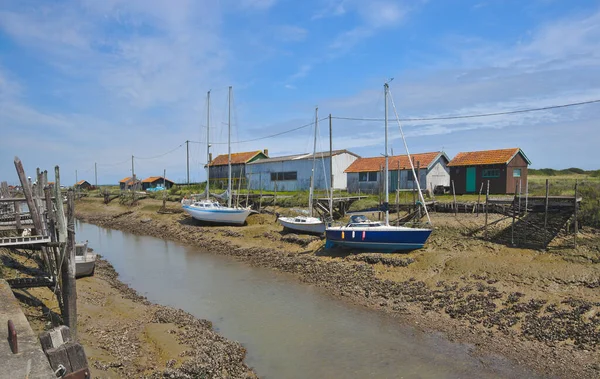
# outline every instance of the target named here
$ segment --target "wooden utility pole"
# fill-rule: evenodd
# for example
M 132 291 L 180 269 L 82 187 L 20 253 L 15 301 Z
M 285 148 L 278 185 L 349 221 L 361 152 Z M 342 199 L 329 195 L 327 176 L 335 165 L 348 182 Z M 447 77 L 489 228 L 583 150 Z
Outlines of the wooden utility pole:
M 70 328 L 73 340 L 77 341 L 77 299 L 75 273 L 75 252 L 74 197 L 73 189 L 69 189 L 67 195 L 67 242 L 65 251 L 65 255 L 62 261 L 61 273 L 62 281 L 63 300 L 64 306 L 63 319 L 66 325 Z
M 95 187 L 98 188 L 97 170 L 97 164 L 96 161 L 94 165 L 95 175 Z

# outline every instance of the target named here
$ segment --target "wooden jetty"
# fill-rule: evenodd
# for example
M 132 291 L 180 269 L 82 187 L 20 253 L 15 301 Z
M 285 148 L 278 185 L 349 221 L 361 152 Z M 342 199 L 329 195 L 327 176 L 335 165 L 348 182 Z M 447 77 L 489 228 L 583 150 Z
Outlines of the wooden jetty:
M 344 196 L 340 197 L 334 197 L 331 199 L 328 197 L 323 197 L 314 199 L 313 205 L 315 210 L 323 217 L 329 216 L 329 207 L 330 199 L 332 202 L 332 209 L 337 215 L 341 217 L 345 216 L 348 210 L 353 203 L 361 199 L 367 198 L 367 196 Z
M 11 280 L 6 284 L 17 288 L 46 287 L 54 288 L 58 303 L 61 310 L 62 319 L 69 331 L 65 347 L 60 347 L 64 344 L 45 346 L 42 355 L 47 366 L 49 360 L 54 371 L 61 370 L 61 377 L 68 378 L 90 377 L 83 349 L 77 342 L 77 313 L 76 304 L 77 300 L 75 274 L 75 242 L 74 201 L 75 195 L 73 190 L 67 191 L 66 216 L 63 204 L 63 195 L 60 189 L 60 180 L 59 167 L 55 166 L 55 183 L 53 187 L 48 186 L 47 171 L 37 170 L 36 181 L 32 184 L 25 174 L 22 162 L 15 156 L 15 166 L 21 185 L 24 198 L 16 197 L 6 193 L 5 181 L 0 185 L 1 197 L 0 228 L 5 231 L 13 231 L 13 236 L 0 237 L 0 247 L 19 248 L 28 249 L 37 246 L 42 262 L 42 274 L 31 278 L 19 278 Z M 22 203 L 27 203 L 28 214 L 21 213 Z M 6 353 L 0 348 L 0 361 L 6 358 Z M 25 227 L 30 230 L 23 234 Z M 33 376 L 28 377 L 50 377 L 48 376 Z M 72 362 L 79 362 L 76 366 Z M 53 336 L 51 341 L 56 342 Z

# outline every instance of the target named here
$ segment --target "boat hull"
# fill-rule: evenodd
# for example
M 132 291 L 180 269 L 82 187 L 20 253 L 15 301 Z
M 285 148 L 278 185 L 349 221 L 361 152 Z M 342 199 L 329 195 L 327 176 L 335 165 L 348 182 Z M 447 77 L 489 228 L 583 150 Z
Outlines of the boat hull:
M 192 217 L 197 220 L 210 223 L 229 224 L 243 225 L 251 211 L 248 209 L 222 208 L 218 209 L 199 209 L 188 205 L 184 205 L 183 210 Z
M 281 217 L 277 220 L 283 227 L 292 231 L 304 233 L 319 234 L 323 234 L 325 231 L 325 225 L 321 220 L 315 219 L 317 221 L 298 222 L 294 222 L 295 218 Z
M 95 270 L 95 255 L 92 257 L 86 257 L 85 260 L 76 258 L 75 267 L 76 271 L 75 274 L 76 278 L 84 277 L 93 275 Z
M 409 228 L 395 229 L 392 227 L 383 228 L 337 227 L 333 227 L 326 230 L 327 247 L 338 246 L 366 250 L 382 252 L 389 252 L 415 250 L 423 247 L 432 231 L 428 229 L 415 229 Z

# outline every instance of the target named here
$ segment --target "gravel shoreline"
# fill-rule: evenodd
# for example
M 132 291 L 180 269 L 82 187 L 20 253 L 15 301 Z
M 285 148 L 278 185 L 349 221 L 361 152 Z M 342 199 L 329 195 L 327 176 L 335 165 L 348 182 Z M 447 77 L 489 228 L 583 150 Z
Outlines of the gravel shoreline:
M 150 364 L 145 367 L 136 364 L 128 365 L 138 356 L 144 353 L 143 342 L 136 338 L 121 338 L 121 334 L 115 331 L 86 330 L 97 335 L 104 334 L 105 338 L 101 338 L 100 348 L 116 353 L 121 359 L 106 363 L 94 360 L 92 364 L 95 369 L 105 371 L 110 368 L 116 368 L 119 376 L 141 375 L 147 378 L 196 378 L 200 377 L 213 378 L 254 378 L 258 377 L 243 363 L 247 351 L 237 342 L 228 340 L 214 331 L 210 321 L 198 319 L 185 311 L 152 303 L 118 279 L 118 275 L 111 264 L 106 260 L 98 259 L 95 276 L 106 282 L 115 289 L 125 298 L 143 305 L 145 316 L 141 319 L 136 319 L 134 323 L 138 327 L 151 324 L 171 324 L 176 327 L 168 328 L 168 333 L 174 336 L 178 344 L 187 347 L 177 355 L 179 359 L 167 360 L 166 367 L 162 368 L 157 365 Z M 125 328 L 129 335 L 135 336 L 135 333 L 129 333 L 131 326 Z M 90 301 L 89 292 L 86 300 Z
M 398 320 L 423 330 L 443 332 L 449 340 L 474 344 L 476 354 L 499 354 L 544 376 L 572 378 L 600 377 L 599 353 L 600 333 L 600 303 L 576 299 L 551 302 L 515 291 L 491 275 L 473 274 L 427 284 L 420 279 L 392 280 L 382 278 L 381 273 L 391 267 L 401 270 L 414 264 L 414 258 L 404 256 L 368 254 L 333 256 L 319 247 L 312 249 L 320 241 L 287 242 L 277 233 L 267 232 L 254 236 L 251 244 L 241 241 L 241 228 L 213 228 L 198 225 L 181 215 L 160 219 L 161 215 L 149 217 L 150 212 L 134 208 L 125 212 L 114 209 L 100 212 L 84 208 L 77 211 L 77 218 L 104 227 L 171 240 L 196 246 L 216 254 L 228 255 L 250 264 L 279 270 L 294 274 L 302 281 L 316 285 L 338 298 L 397 316 Z M 595 288 L 598 277 L 580 283 L 585 288 Z M 265 241 L 276 241 L 270 247 Z M 449 241 L 456 244 L 465 243 L 460 241 Z M 432 242 L 432 249 L 440 249 Z

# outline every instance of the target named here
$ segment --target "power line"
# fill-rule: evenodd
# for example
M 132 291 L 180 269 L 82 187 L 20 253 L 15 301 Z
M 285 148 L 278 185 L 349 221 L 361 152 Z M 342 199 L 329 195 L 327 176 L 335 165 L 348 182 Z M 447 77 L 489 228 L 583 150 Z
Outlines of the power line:
M 123 164 L 131 161 L 131 158 L 129 158 L 125 160 L 120 162 L 104 164 L 105 163 L 98 163 L 99 166 L 114 166 Z
M 238 141 L 233 141 L 230 143 L 235 144 L 244 143 L 257 141 L 260 140 L 267 139 L 279 136 L 285 134 L 289 133 L 314 125 L 314 121 L 310 123 L 306 124 L 288 130 L 273 134 L 261 137 L 258 137 L 253 139 Z M 227 142 L 210 142 L 211 146 L 213 144 L 227 144 Z M 323 121 L 328 119 L 328 117 L 324 117 L 318 121 Z M 194 141 L 190 141 L 188 142 L 195 143 L 203 143 L 205 142 Z
M 166 152 L 165 153 L 150 157 L 142 157 L 134 156 L 135 159 L 147 160 L 159 158 L 166 155 L 171 153 L 175 151 L 181 147 L 185 144 L 185 142 Z
M 504 115 L 532 112 L 577 106 L 595 103 L 599 103 L 600 99 L 592 100 L 581 102 L 558 105 L 536 108 L 508 111 L 468 115 L 446 116 L 423 118 L 412 118 L 400 119 L 399 121 L 407 122 L 414 121 L 429 121 L 442 120 L 463 119 Z M 366 118 L 352 117 L 332 116 L 333 119 L 363 121 L 384 121 L 384 118 Z

